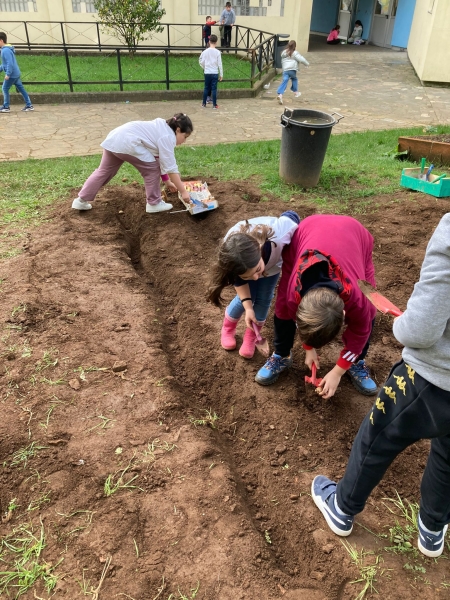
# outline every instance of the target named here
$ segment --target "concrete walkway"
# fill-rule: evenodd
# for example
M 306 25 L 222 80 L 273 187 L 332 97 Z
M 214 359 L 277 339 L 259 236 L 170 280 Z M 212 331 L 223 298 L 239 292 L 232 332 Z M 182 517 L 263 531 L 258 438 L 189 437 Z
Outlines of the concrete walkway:
M 132 120 L 150 120 L 157 117 L 167 118 L 180 111 L 186 112 L 192 118 L 195 130 L 189 140 L 189 145 L 276 139 L 280 137 L 280 116 L 283 110 L 276 100 L 276 88 L 279 83 L 279 78 L 257 99 L 219 100 L 220 109 L 214 112 L 209 104 L 206 109 L 201 108 L 201 97 L 198 101 L 126 103 L 126 91 L 123 103 L 38 105 L 33 113 L 22 113 L 19 106 L 13 105 L 10 113 L 0 115 L 0 160 L 19 160 L 29 158 L 47 158 L 100 153 L 99 144 L 113 128 Z M 409 62 L 406 53 L 376 48 L 372 46 L 327 46 L 323 37 L 309 47 L 313 49 L 305 55 L 310 63 L 310 68 L 301 68 L 298 78 L 302 97 L 295 99 L 290 91 L 284 95 L 284 105 L 290 108 L 307 108 L 329 112 L 338 112 L 346 117 L 332 130 L 334 134 L 345 132 L 443 124 L 450 125 L 450 88 L 422 87 Z

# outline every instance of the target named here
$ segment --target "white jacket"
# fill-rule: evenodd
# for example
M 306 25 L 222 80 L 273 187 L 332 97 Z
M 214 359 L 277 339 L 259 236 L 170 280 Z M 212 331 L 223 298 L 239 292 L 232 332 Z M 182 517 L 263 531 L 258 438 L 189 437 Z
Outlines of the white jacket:
M 285 71 L 294 70 L 298 70 L 299 62 L 309 67 L 309 63 L 298 51 L 294 51 L 291 56 L 288 55 L 287 50 L 284 50 L 281 55 L 282 63 L 282 70 Z

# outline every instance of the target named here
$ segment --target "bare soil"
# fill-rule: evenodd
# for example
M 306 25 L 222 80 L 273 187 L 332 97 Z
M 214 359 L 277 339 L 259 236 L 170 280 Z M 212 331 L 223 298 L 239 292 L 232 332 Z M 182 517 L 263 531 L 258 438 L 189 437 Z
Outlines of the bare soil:
M 103 569 L 111 561 L 97 598 L 236 600 L 349 600 L 355 598 L 365 583 L 351 583 L 361 577 L 340 540 L 329 531 L 309 495 L 311 480 L 318 473 L 341 478 L 355 433 L 373 401 L 358 394 L 346 379 L 332 401 L 324 401 L 305 389 L 303 355 L 299 345 L 294 348 L 295 366 L 268 389 L 256 385 L 253 377 L 265 359 L 258 355 L 249 361 L 221 349 L 219 341 L 222 313 L 204 301 L 209 271 L 219 241 L 229 227 L 243 217 L 282 213 L 287 205 L 275 198 L 262 202 L 258 188 L 247 182 L 211 182 L 210 189 L 219 202 L 219 210 L 194 218 L 185 213 L 146 215 L 142 185 L 105 189 L 90 212 L 78 213 L 66 201 L 54 209 L 51 221 L 30 232 L 22 254 L 2 263 L 1 303 L 2 341 L 0 451 L 1 536 L 9 536 L 23 523 L 38 536 L 42 522 L 46 545 L 39 559 L 59 575 L 55 598 L 95 598 Z M 374 493 L 348 542 L 382 556 L 375 586 L 381 598 L 393 600 L 449 598 L 449 590 L 441 586 L 448 572 L 448 549 L 439 561 L 385 552 L 388 540 L 369 533 L 386 535 L 396 519 L 384 497 L 399 493 L 404 500 L 417 501 L 429 443 L 423 440 L 400 455 Z M 403 309 L 418 276 L 428 239 L 442 215 L 448 211 L 448 201 L 400 190 L 394 197 L 375 197 L 373 213 L 357 216 L 374 235 L 378 289 Z M 391 334 L 391 318 L 378 316 L 368 362 L 381 385 L 402 350 Z M 317 211 L 300 194 L 288 205 L 304 217 Z M 338 341 L 322 351 L 323 370 L 333 365 L 339 347 Z M 22 598 L 49 598 L 41 582 Z M 123 485 L 108 497 L 105 493 L 105 480 Z M 219 417 L 211 426 L 199 423 L 209 415 Z M 20 506 L 5 516 L 12 498 Z M 417 565 L 423 570 L 404 569 L 404 564 Z M 365 557 L 365 565 L 374 563 L 374 555 Z M 265 333 L 272 340 L 271 319 Z
M 415 139 L 422 139 L 428 141 L 432 141 L 444 143 L 450 143 L 450 136 L 447 134 L 439 134 L 435 135 L 414 136 Z

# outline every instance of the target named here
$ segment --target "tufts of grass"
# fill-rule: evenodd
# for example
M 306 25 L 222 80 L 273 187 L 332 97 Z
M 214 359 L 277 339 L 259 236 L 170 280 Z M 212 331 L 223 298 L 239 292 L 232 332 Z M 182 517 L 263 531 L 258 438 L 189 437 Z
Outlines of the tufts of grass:
M 393 499 L 388 498 L 384 498 L 386 507 L 392 514 L 396 515 L 395 525 L 389 529 L 389 540 L 392 545 L 384 548 L 386 551 L 393 552 L 397 554 L 410 554 L 416 557 L 420 554 L 414 544 L 418 534 L 418 527 L 417 522 L 419 511 L 419 505 L 408 501 L 404 501 L 396 491 L 397 498 Z
M 362 600 L 368 592 L 374 592 L 378 593 L 374 586 L 374 584 L 378 575 L 382 575 L 386 571 L 380 567 L 382 560 L 381 556 L 377 555 L 373 552 L 367 552 L 363 550 L 359 551 L 349 543 L 341 539 L 341 542 L 348 553 L 351 560 L 359 572 L 359 578 L 350 583 L 362 583 L 363 587 L 354 600 Z M 367 564 L 367 557 L 373 557 L 373 561 L 369 564 Z
M 216 429 L 216 423 L 219 419 L 217 414 L 212 412 L 211 409 L 207 410 L 205 408 L 204 412 L 204 417 L 194 418 L 196 417 L 190 417 L 190 422 L 195 426 L 209 426 L 213 429 Z
M 125 474 L 131 466 L 130 463 L 126 468 L 122 470 L 108 476 L 104 484 L 104 494 L 107 498 L 112 495 L 120 489 L 135 489 L 137 486 L 130 484 L 138 478 L 138 475 L 136 475 L 126 482 L 124 479 Z
M 16 451 L 13 455 L 12 460 L 10 466 L 17 466 L 22 465 L 24 469 L 27 465 L 29 460 L 36 455 L 37 451 L 48 448 L 44 446 L 39 446 L 36 442 L 32 442 L 29 446 L 20 449 Z
M 3 538 L 0 543 L 0 559 L 1 563 L 0 578 L 0 593 L 5 593 L 9 597 L 18 598 L 29 590 L 38 582 L 42 583 L 47 593 L 51 593 L 57 584 L 58 578 L 54 571 L 61 561 L 53 566 L 45 562 L 41 557 L 42 552 L 45 547 L 45 536 L 44 527 L 41 520 L 40 529 L 36 532 L 31 524 L 24 524 L 16 528 L 8 535 Z

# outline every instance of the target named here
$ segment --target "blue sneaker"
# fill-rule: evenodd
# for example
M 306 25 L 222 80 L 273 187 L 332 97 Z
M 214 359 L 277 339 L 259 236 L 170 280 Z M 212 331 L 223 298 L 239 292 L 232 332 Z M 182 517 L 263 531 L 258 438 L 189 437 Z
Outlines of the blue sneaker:
M 419 550 L 425 555 L 433 558 L 438 557 L 442 554 L 444 547 L 444 539 L 449 525 L 445 526 L 442 531 L 433 533 L 425 529 L 420 517 L 418 519 L 418 531 L 419 529 L 418 546 Z
M 347 372 L 347 374 L 350 378 L 354 387 L 361 393 L 368 396 L 376 395 L 378 391 L 378 387 L 374 381 L 370 377 L 370 373 L 368 368 L 366 365 L 364 360 L 360 360 L 351 367 Z
M 265 364 L 258 372 L 255 377 L 256 382 L 262 385 L 269 385 L 275 382 L 278 378 L 280 373 L 292 366 L 293 359 L 292 358 L 292 353 L 287 357 L 284 358 L 274 353 L 273 353 L 271 357 L 267 360 Z
M 353 523 L 354 517 L 341 514 L 337 511 L 335 506 L 336 488 L 336 483 L 324 476 L 319 475 L 314 478 L 311 487 L 311 494 L 314 502 L 322 513 L 328 525 L 333 532 L 340 536 L 345 537 L 351 534 L 353 527 Z

